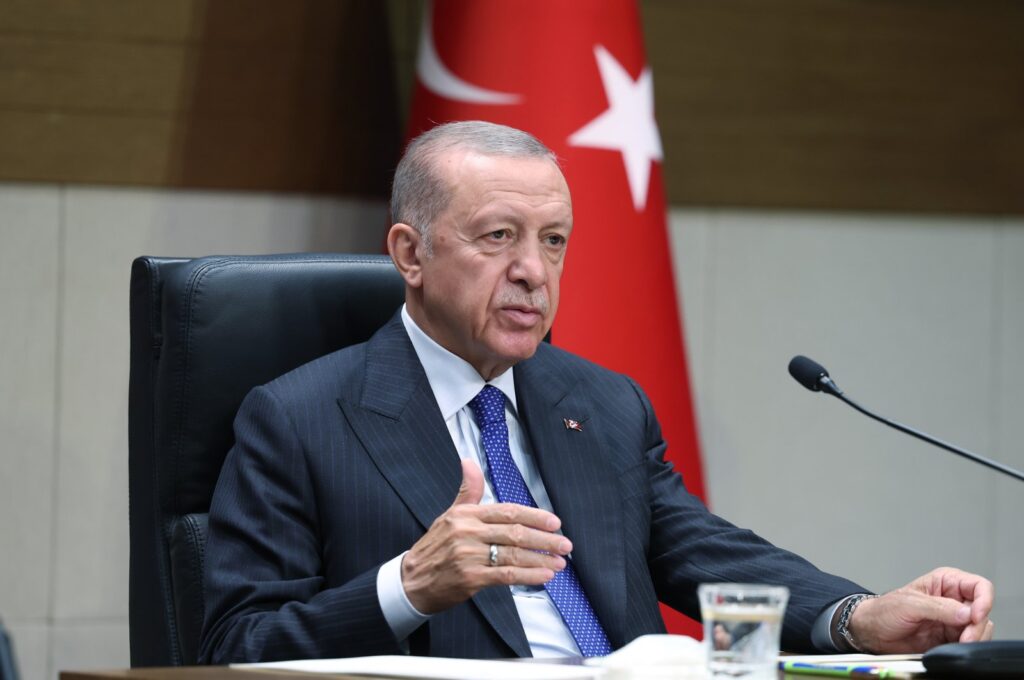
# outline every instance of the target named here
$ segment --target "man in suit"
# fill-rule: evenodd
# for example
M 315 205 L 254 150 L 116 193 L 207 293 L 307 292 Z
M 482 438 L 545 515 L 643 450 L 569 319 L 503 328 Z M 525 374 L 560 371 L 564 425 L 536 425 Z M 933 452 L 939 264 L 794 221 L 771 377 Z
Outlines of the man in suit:
M 542 342 L 556 315 L 561 270 L 573 226 L 570 193 L 552 152 L 526 133 L 486 122 L 442 125 L 412 141 L 395 174 L 388 250 L 406 285 L 406 306 L 368 342 L 323 357 L 251 392 L 235 420 L 236 443 L 225 462 L 211 508 L 206 581 L 207 614 L 200 658 L 208 662 L 401 653 L 470 657 L 600 655 L 642 634 L 663 632 L 657 601 L 698 616 L 695 588 L 700 582 L 741 581 L 786 584 L 792 592 L 783 627 L 783 647 L 794 650 L 918 651 L 943 641 L 989 639 L 992 585 L 980 577 L 944 567 L 880 598 L 710 514 L 664 459 L 666 445 L 647 397 L 633 381 Z

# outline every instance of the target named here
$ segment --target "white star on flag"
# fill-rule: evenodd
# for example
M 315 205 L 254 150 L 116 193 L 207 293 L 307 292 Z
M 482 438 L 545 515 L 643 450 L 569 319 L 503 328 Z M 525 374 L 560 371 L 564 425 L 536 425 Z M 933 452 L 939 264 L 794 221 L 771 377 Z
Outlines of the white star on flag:
M 654 116 L 653 81 L 650 66 L 645 66 L 636 82 L 607 49 L 597 44 L 594 50 L 606 95 L 609 102 L 609 108 L 569 137 L 569 145 L 619 151 L 622 155 L 635 210 L 641 212 L 646 206 L 652 162 L 662 160 L 663 156 L 660 138 Z

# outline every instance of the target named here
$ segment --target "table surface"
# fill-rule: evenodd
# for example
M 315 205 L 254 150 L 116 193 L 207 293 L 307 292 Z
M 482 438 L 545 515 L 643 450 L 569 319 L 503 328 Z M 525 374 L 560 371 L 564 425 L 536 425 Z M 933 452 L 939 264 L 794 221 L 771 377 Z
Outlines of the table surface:
M 298 672 L 264 669 L 259 670 L 232 668 L 225 666 L 194 666 L 190 667 L 165 667 L 79 671 L 60 671 L 59 680 L 288 680 L 320 678 L 335 680 L 345 679 L 356 680 L 368 680 L 363 676 L 357 676 L 329 674 L 313 674 Z M 793 680 L 814 677 L 806 675 L 797 676 L 784 674 L 780 671 L 778 675 L 779 680 L 788 678 Z
M 351 678 L 354 676 L 317 674 L 265 669 L 260 670 L 231 668 L 226 666 L 192 666 L 190 667 L 164 667 L 121 669 L 78 671 L 61 671 L 59 675 L 60 680 L 296 680 L 296 678 L 309 678 L 321 677 L 327 679 Z

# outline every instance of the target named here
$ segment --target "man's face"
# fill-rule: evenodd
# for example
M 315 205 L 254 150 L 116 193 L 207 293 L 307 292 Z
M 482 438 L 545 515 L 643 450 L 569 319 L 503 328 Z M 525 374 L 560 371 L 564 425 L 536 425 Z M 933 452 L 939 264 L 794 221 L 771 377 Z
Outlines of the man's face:
M 558 303 L 559 283 L 572 224 L 571 200 L 566 182 L 554 163 L 546 159 L 526 159 L 484 155 L 457 149 L 439 156 L 440 173 L 454 192 L 447 210 L 439 215 L 431 229 L 433 256 L 427 257 L 420 245 L 421 285 L 412 296 L 409 313 L 433 339 L 474 366 L 485 379 L 491 379 L 519 361 L 531 357 L 553 323 Z

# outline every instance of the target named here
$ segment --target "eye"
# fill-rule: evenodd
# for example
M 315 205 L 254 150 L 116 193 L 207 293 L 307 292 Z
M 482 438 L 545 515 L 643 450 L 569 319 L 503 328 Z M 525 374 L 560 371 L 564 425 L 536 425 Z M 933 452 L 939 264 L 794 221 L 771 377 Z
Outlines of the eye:
M 544 237 L 544 242 L 548 245 L 554 247 L 560 247 L 566 244 L 566 238 L 559 234 L 550 234 Z
M 506 240 L 510 237 L 510 233 L 508 229 L 500 229 L 488 233 L 487 235 L 489 239 L 496 240 Z

